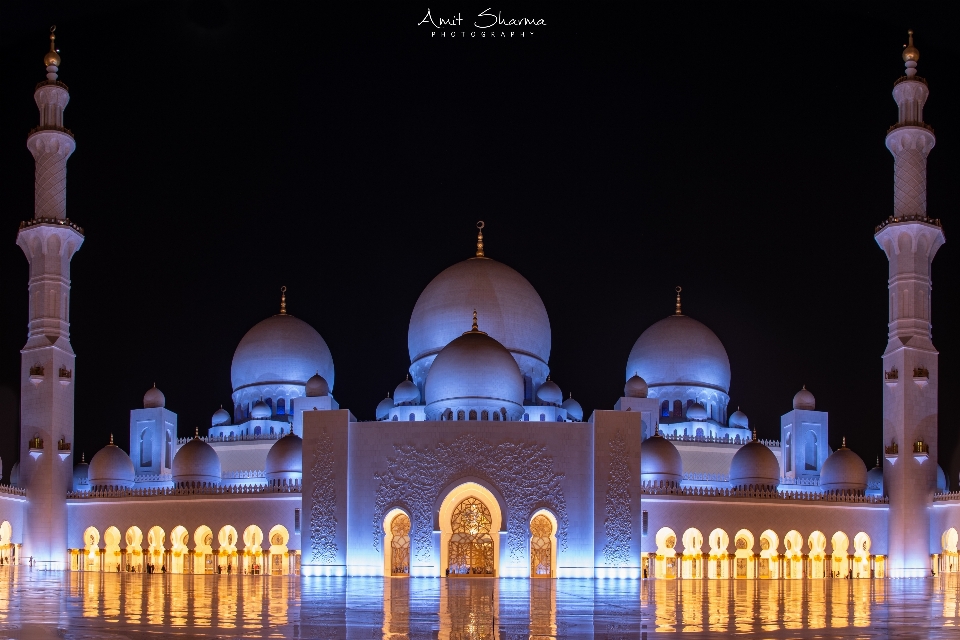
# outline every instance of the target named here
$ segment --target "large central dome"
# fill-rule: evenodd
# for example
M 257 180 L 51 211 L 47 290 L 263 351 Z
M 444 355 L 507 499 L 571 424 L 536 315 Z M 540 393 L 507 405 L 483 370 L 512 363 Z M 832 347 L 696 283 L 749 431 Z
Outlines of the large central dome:
M 627 380 L 637 374 L 645 380 L 649 387 L 681 385 L 707 387 L 729 394 L 731 374 L 728 356 L 718 337 L 705 325 L 687 316 L 675 315 L 661 320 L 650 327 L 638 338 L 629 356 L 626 371 Z
M 551 333 L 548 315 L 541 299 L 530 283 L 514 269 L 492 259 L 475 257 L 453 265 L 434 278 L 419 297 L 411 316 L 408 337 L 408 345 L 411 362 L 411 373 L 418 384 L 423 384 L 433 359 L 446 345 L 461 335 L 465 324 L 476 310 L 484 331 L 507 349 L 516 360 L 523 374 L 530 377 L 534 386 L 539 386 L 547 376 L 551 343 Z
M 326 380 L 331 392 L 334 385 L 334 366 L 329 348 L 318 332 L 307 323 L 288 314 L 278 314 L 264 320 L 252 327 L 241 340 L 235 352 L 232 364 L 231 375 L 234 392 L 253 385 L 280 384 L 305 385 L 308 380 L 318 372 Z

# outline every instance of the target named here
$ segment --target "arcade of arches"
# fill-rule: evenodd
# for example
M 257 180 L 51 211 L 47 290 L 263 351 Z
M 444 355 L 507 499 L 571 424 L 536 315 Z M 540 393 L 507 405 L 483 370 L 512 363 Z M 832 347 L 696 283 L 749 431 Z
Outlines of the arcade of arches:
M 207 525 L 201 525 L 191 534 L 184 526 L 177 526 L 170 532 L 168 544 L 166 532 L 159 526 L 149 528 L 145 537 L 140 527 L 132 526 L 122 534 L 116 526 L 107 527 L 102 536 L 96 527 L 89 526 L 83 533 L 83 547 L 70 549 L 72 570 L 150 573 L 203 574 L 300 575 L 300 550 L 288 550 L 289 534 L 285 527 L 279 524 L 271 528 L 266 537 L 258 525 L 250 525 L 244 529 L 242 535 L 231 525 L 222 526 L 216 534 Z

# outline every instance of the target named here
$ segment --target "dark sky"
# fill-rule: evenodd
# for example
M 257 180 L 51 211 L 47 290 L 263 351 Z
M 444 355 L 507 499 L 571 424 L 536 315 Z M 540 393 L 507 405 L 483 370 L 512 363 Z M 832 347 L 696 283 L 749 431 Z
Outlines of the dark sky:
M 642 330 L 673 311 L 673 287 L 683 285 L 685 313 L 711 326 L 726 346 L 732 365 L 731 405 L 743 408 L 763 438 L 779 438 L 779 418 L 804 383 L 830 415 L 830 445 L 837 449 L 842 437 L 871 464 L 881 450 L 881 356 L 886 342 L 886 259 L 873 238 L 874 226 L 892 213 L 892 158 L 884 146 L 885 131 L 897 118 L 890 88 L 902 71 L 901 49 L 912 27 L 932 94 L 924 113 L 939 139 L 929 161 L 929 214 L 944 219 L 948 241 L 935 259 L 933 308 L 943 411 L 960 380 L 959 260 L 949 234 L 960 194 L 960 60 L 954 26 L 939 4 L 817 4 L 669 3 L 670 7 L 552 3 L 502 5 L 503 17 L 545 18 L 528 38 L 436 38 L 420 22 L 428 6 L 436 17 L 460 14 L 468 25 L 487 3 L 316 3 L 311 10 L 286 3 L 203 2 L 30 2 L 0 6 L 0 214 L 7 241 L 0 244 L 0 448 L 6 477 L 17 454 L 19 351 L 25 341 L 27 262 L 14 241 L 18 222 L 33 215 L 33 161 L 25 146 L 26 133 L 39 122 L 31 91 L 42 78 L 48 25 L 56 22 L 62 79 L 72 90 L 64 122 L 76 135 L 77 150 L 69 161 L 68 217 L 85 228 L 86 242 L 73 260 L 72 339 L 76 354 L 76 450 L 92 455 L 112 433 L 127 448 L 129 412 L 156 380 L 185 437 L 230 399 L 230 365 L 234 347 L 252 325 L 277 311 L 280 285 L 287 285 L 290 312 L 317 327 L 335 356 L 337 400 L 364 420 L 406 374 L 408 319 L 420 292 L 439 271 L 473 254 L 476 220 L 486 220 L 486 254 L 519 270 L 540 293 L 552 321 L 552 378 L 590 411 L 611 408 L 622 391 L 627 354 Z M 956 428 L 941 419 L 939 459 L 955 483 L 960 466 Z

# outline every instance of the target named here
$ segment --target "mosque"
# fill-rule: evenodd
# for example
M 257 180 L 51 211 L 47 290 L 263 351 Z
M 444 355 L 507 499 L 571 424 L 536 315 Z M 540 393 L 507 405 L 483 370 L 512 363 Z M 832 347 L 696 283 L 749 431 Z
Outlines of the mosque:
M 724 346 L 708 327 L 683 313 L 679 287 L 673 313 L 642 332 L 626 360 L 623 397 L 590 415 L 550 377 L 551 329 L 548 313 L 535 288 L 517 271 L 485 255 L 480 222 L 475 253 L 433 278 L 412 310 L 408 335 L 410 374 L 376 408 L 376 421 L 360 421 L 334 400 L 335 367 L 329 348 L 317 330 L 288 312 L 285 289 L 277 312 L 251 328 L 237 346 L 231 366 L 233 408 L 216 408 L 208 431 L 180 438 L 176 415 L 155 386 L 130 413 L 130 452 L 109 442 L 88 461 L 73 452 L 75 357 L 69 334 L 70 264 L 84 240 L 83 229 L 66 217 L 66 163 L 76 144 L 62 117 L 69 98 L 51 32 L 45 79 L 33 93 L 41 118 L 26 140 L 36 162 L 35 216 L 20 225 L 17 241 L 30 264 L 28 339 L 22 350 L 20 457 L 0 495 L 0 562 L 77 571 L 152 571 L 217 574 L 438 576 L 760 579 L 917 577 L 958 570 L 959 494 L 948 492 L 946 478 L 937 465 L 938 357 L 930 336 L 931 261 L 945 238 L 939 222 L 926 212 L 926 158 L 936 139 L 922 117 L 928 82 L 916 75 L 919 56 L 912 39 L 902 54 L 907 68 L 892 90 L 900 115 L 885 137 L 894 159 L 894 213 L 876 228 L 875 239 L 889 260 L 889 338 L 876 384 L 882 385 L 884 458 L 871 471 L 847 445 L 830 451 L 828 413 L 805 387 L 785 401 L 779 441 L 758 441 L 747 416 L 730 402 L 731 367 Z

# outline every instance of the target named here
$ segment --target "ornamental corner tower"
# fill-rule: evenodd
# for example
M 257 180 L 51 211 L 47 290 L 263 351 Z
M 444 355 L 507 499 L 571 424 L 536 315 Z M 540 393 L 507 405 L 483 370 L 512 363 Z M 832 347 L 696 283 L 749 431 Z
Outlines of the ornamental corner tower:
M 928 217 L 926 193 L 926 158 L 936 142 L 932 128 L 923 121 L 923 107 L 929 94 L 926 80 L 916 75 L 919 52 L 913 45 L 913 34 L 910 30 L 909 43 L 902 53 L 907 71 L 894 83 L 893 96 L 899 108 L 899 120 L 886 133 L 886 146 L 894 157 L 894 213 L 877 228 L 875 238 L 887 256 L 889 264 L 889 303 L 888 342 L 883 355 L 883 433 L 886 463 L 883 470 L 883 487 L 890 499 L 889 540 L 889 576 L 894 577 L 922 577 L 930 574 L 930 517 L 937 476 L 938 383 L 938 354 L 932 342 L 931 321 L 931 267 L 934 256 L 945 239 L 939 220 Z
M 44 57 L 46 80 L 37 85 L 33 96 L 40 113 L 40 124 L 28 134 L 27 145 L 35 160 L 35 212 L 32 218 L 21 223 L 17 240 L 29 263 L 28 293 L 29 297 L 28 338 L 21 352 L 20 484 L 26 491 L 24 554 L 40 566 L 51 569 L 68 568 L 66 492 L 72 488 L 74 417 L 74 353 L 69 338 L 70 262 L 83 241 L 83 231 L 66 217 L 66 164 L 75 147 L 74 136 L 63 125 L 63 112 L 69 101 L 68 87 L 57 79 L 61 61 L 55 47 L 54 26 L 50 35 L 50 49 Z

